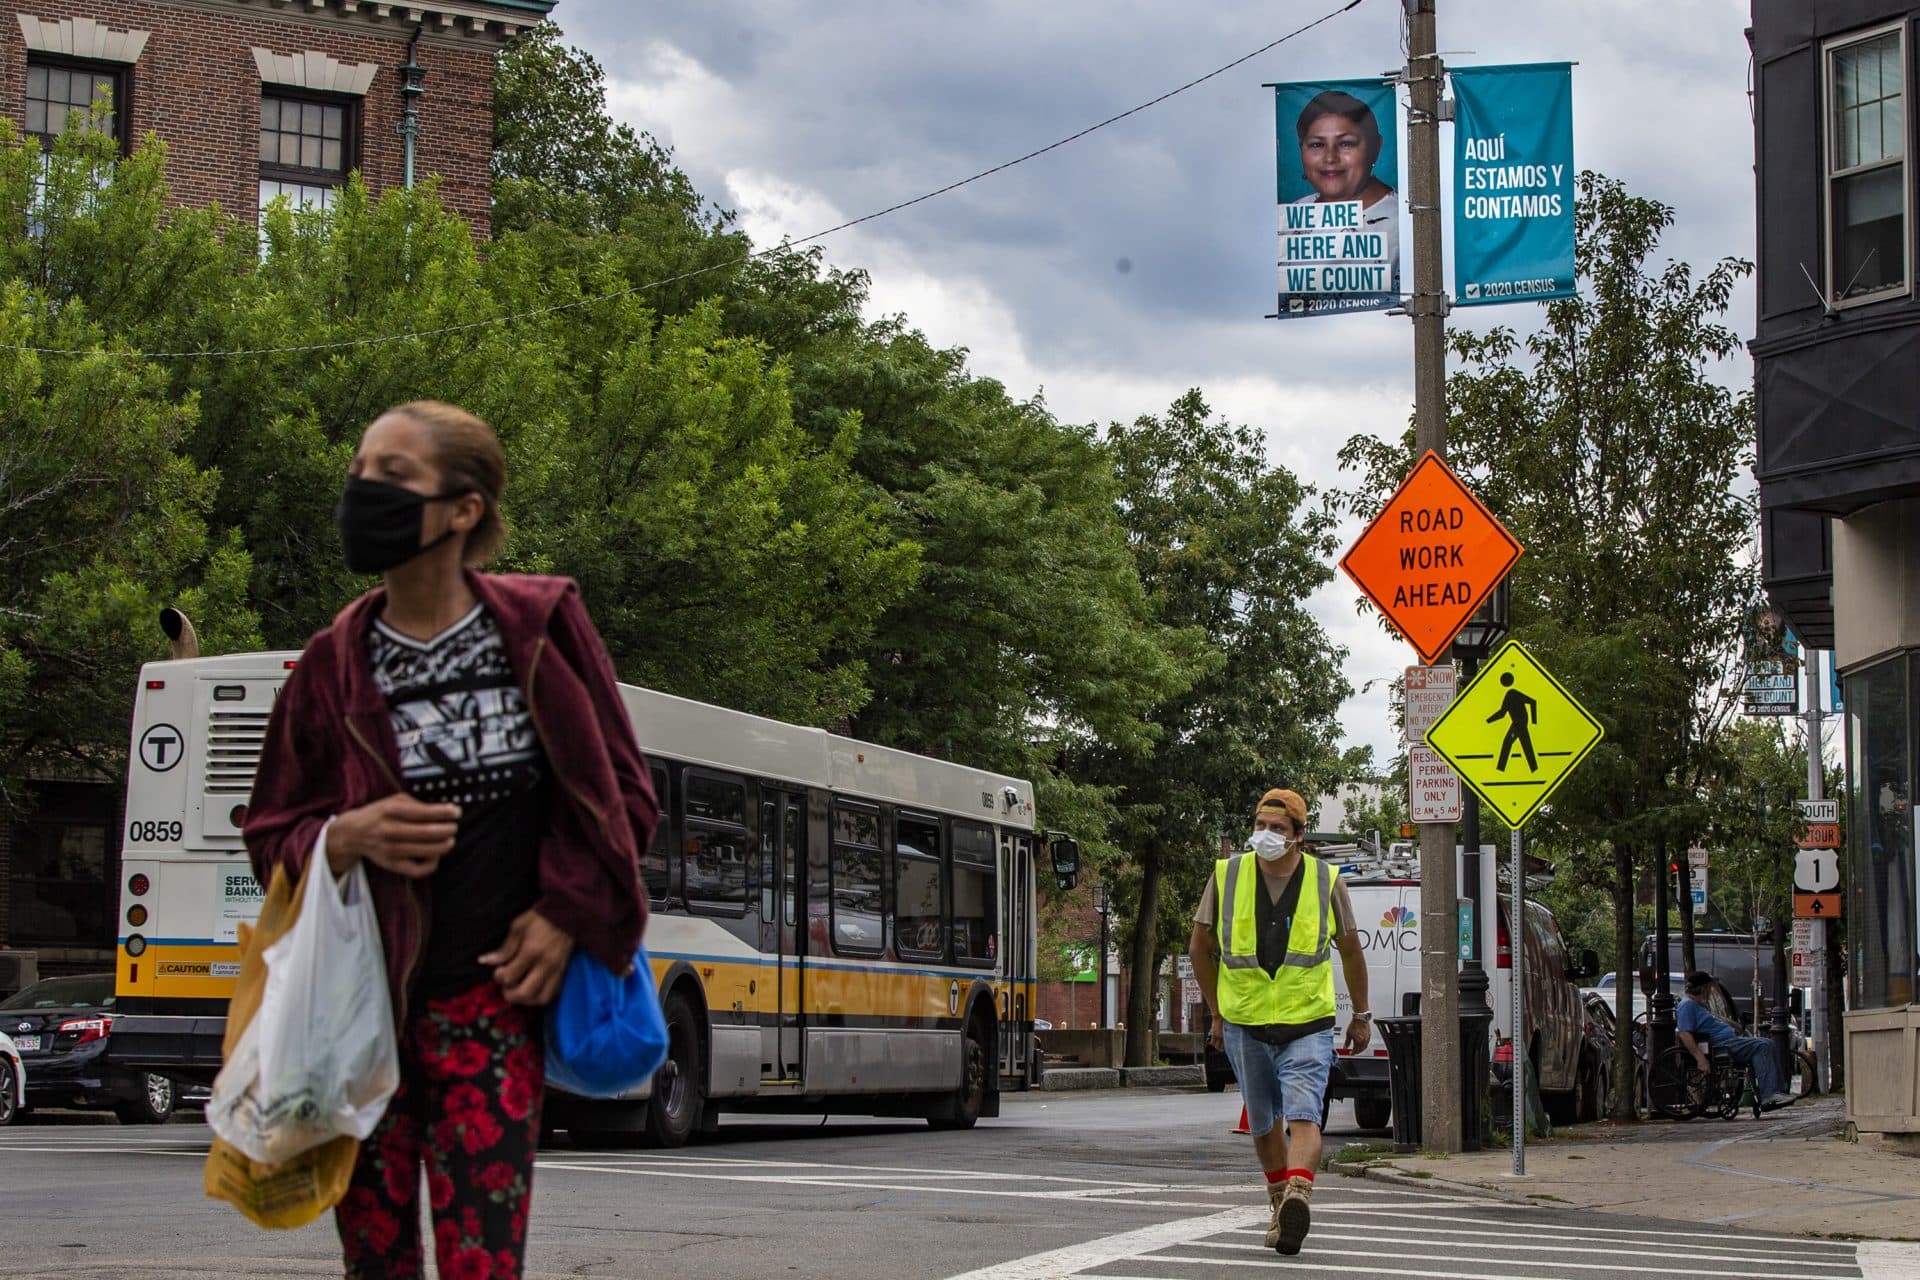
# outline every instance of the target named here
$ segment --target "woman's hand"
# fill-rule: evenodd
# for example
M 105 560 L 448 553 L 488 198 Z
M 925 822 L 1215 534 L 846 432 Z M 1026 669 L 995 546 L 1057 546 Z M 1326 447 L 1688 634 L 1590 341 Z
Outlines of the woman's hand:
M 575 942 L 571 936 L 548 921 L 535 910 L 530 909 L 515 918 L 504 943 L 493 951 L 477 957 L 480 964 L 495 966 L 493 979 L 501 985 L 508 1003 L 529 1006 L 544 1006 L 557 996 Z
M 328 829 L 326 841 L 329 865 L 335 876 L 342 875 L 363 858 L 386 870 L 414 879 L 432 874 L 441 858 L 453 849 L 461 809 L 457 804 L 427 804 L 402 793 L 395 794 L 337 815 Z

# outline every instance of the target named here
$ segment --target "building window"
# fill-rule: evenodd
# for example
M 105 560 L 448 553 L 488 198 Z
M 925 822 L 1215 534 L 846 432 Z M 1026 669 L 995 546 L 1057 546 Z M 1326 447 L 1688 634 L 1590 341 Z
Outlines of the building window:
M 1916 848 L 1912 804 L 1914 757 L 1912 749 L 1912 660 L 1903 655 L 1847 675 L 1844 688 L 1849 754 L 1849 901 L 1846 911 L 1851 1006 L 1857 1009 L 1902 1007 L 1915 1002 L 1915 976 L 1920 964 L 1914 884 Z
M 10 879 L 11 907 L 11 937 L 3 942 L 17 946 L 49 945 L 107 948 L 114 946 L 117 847 L 110 843 L 114 797 L 111 789 L 92 784 L 42 783 L 36 789 L 40 801 L 32 817 L 13 825 Z
M 273 200 L 284 196 L 295 208 L 329 208 L 333 192 L 344 183 L 352 162 L 354 109 L 350 103 L 264 94 L 260 106 L 259 139 L 260 179 L 259 206 L 262 218 Z
M 1903 166 L 1907 133 L 1904 88 L 1904 27 L 1897 26 L 1828 44 L 1826 51 L 1827 152 L 1829 249 L 1827 290 L 1836 304 L 1866 301 L 1908 291 L 1907 242 L 1908 200 Z
M 48 150 L 73 118 L 83 127 L 95 128 L 115 138 L 124 152 L 128 140 L 125 127 L 127 71 L 122 67 L 109 68 L 43 60 L 36 57 L 28 63 L 25 104 L 25 131 L 37 137 Z M 107 109 L 96 116 L 92 111 L 96 105 Z

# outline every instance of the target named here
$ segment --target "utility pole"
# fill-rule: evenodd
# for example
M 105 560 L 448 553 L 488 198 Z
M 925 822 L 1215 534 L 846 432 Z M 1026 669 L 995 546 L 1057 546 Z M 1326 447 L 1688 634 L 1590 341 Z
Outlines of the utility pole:
M 1809 1037 L 1815 1060 L 1815 1078 L 1809 1091 L 1822 1091 L 1827 1087 L 1829 1050 L 1827 1039 L 1828 1016 L 1826 970 L 1826 920 L 1811 921 L 1810 952 L 1813 975 Z M 1822 739 L 1822 678 L 1819 651 L 1807 647 L 1805 653 L 1808 697 L 1806 716 L 1808 765 L 1807 772 L 1808 799 L 1816 801 L 1825 799 Z M 1784 1003 L 1787 994 L 1783 988 L 1781 995 Z
M 1444 67 L 1437 53 L 1436 0 L 1403 0 L 1408 21 L 1408 59 L 1403 76 L 1410 94 L 1408 145 L 1413 287 L 1405 308 L 1413 323 L 1416 455 L 1429 449 L 1445 457 L 1445 325 L 1447 305 L 1443 276 L 1439 133 Z M 1451 1154 L 1463 1150 L 1458 971 L 1456 832 L 1453 822 L 1421 825 L 1422 1041 L 1422 1143 L 1430 1149 Z

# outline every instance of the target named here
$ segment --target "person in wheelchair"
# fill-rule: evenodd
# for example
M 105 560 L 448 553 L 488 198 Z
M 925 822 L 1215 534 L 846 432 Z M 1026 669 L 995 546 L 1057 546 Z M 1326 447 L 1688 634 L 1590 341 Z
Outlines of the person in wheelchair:
M 1706 1050 L 1708 1046 L 1754 1072 L 1757 1091 L 1763 1107 L 1781 1106 L 1796 1100 L 1793 1095 L 1783 1090 L 1774 1044 L 1770 1039 L 1739 1035 L 1734 1028 L 1709 1010 L 1706 1001 L 1715 980 L 1706 971 L 1696 971 L 1687 975 L 1685 994 L 1676 1011 L 1676 1028 L 1679 1041 L 1693 1056 L 1699 1072 L 1705 1074 L 1712 1070 Z

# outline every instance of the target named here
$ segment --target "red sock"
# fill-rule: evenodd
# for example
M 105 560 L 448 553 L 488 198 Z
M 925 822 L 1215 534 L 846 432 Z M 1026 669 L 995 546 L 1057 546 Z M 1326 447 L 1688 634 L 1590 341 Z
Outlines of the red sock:
M 1264 1170 L 1264 1176 L 1267 1183 L 1271 1185 L 1281 1183 L 1285 1181 L 1288 1175 L 1287 1171 L 1282 1171 Z
M 1283 1172 L 1282 1177 L 1288 1179 L 1299 1177 L 1304 1179 L 1311 1183 L 1315 1176 L 1313 1171 L 1305 1168 L 1290 1169 Z

